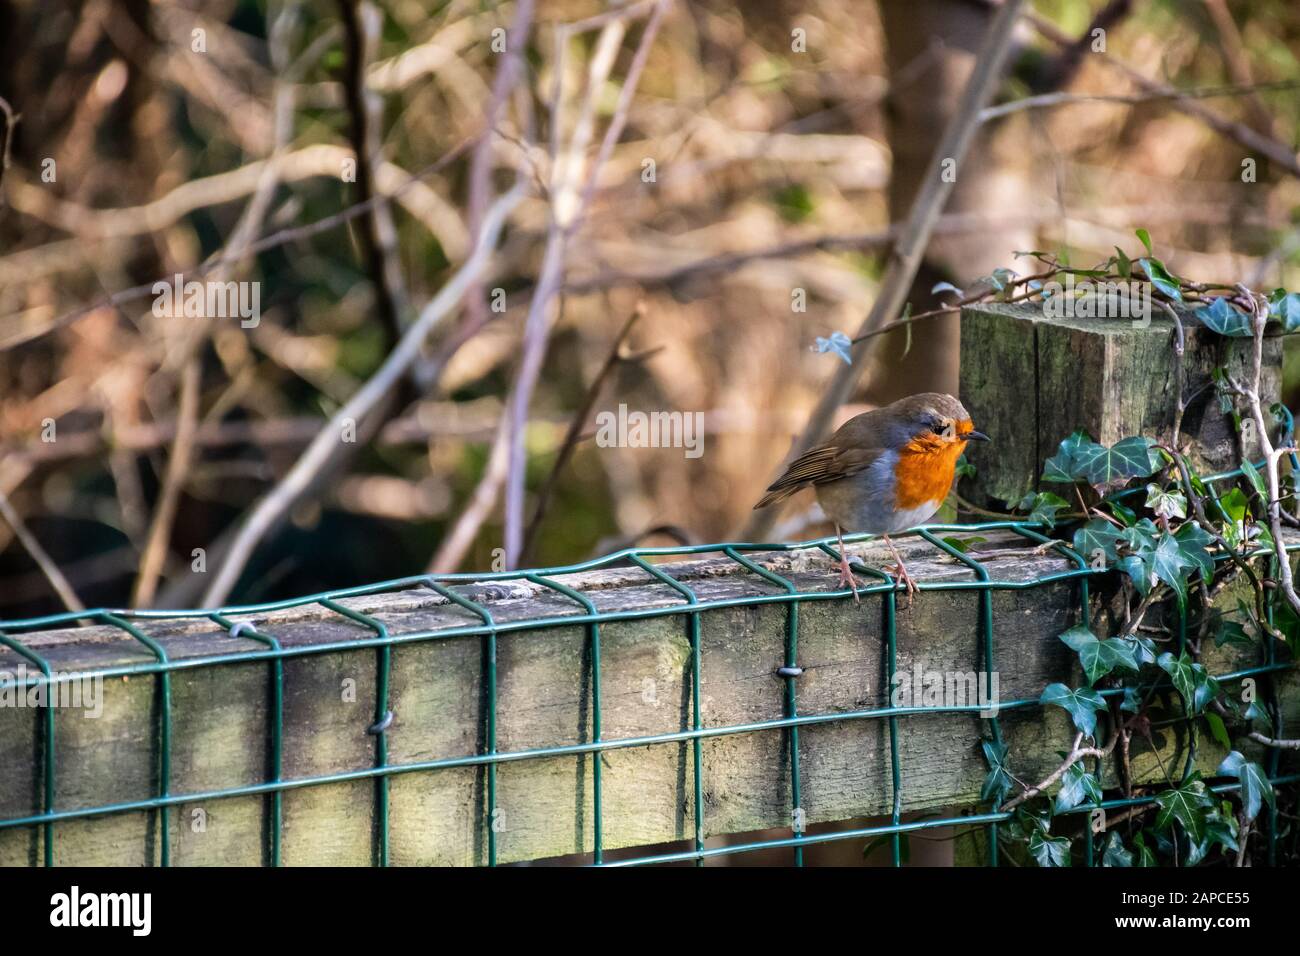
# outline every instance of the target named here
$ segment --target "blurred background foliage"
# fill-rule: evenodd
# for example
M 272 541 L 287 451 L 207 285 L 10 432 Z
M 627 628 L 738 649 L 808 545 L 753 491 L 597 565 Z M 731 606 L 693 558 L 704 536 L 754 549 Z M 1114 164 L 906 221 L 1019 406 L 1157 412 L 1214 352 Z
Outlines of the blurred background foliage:
M 688 459 L 679 448 L 598 448 L 591 419 L 558 478 L 529 563 L 570 563 L 627 544 L 720 540 L 736 534 L 838 361 L 809 349 L 816 336 L 856 328 L 871 303 L 888 251 L 885 229 L 905 218 L 928 159 L 957 101 L 996 3 L 979 0 L 677 0 L 655 37 L 620 139 L 597 178 L 592 208 L 568 248 L 565 284 L 526 434 L 530 491 L 547 481 L 573 418 L 638 302 L 645 307 L 624 348 L 645 355 L 617 363 L 591 409 L 703 412 L 704 455 Z M 340 171 L 351 152 L 344 37 L 334 2 L 0 0 L 0 94 L 17 113 L 0 210 L 0 490 L 86 605 L 128 604 L 159 511 L 195 323 L 152 314 L 149 295 L 107 306 L 105 295 L 191 270 L 230 244 L 268 156 L 282 161 L 257 236 L 328 218 L 359 199 Z M 934 305 L 935 282 L 966 283 L 1030 249 L 1064 249 L 1076 263 L 1103 259 L 1145 226 L 1169 266 L 1191 279 L 1297 286 L 1300 179 L 1167 98 L 1138 103 L 1084 102 L 1015 113 L 986 125 L 962 171 L 910 300 L 917 311 Z M 448 359 L 437 376 L 408 382 L 379 431 L 257 551 L 231 598 L 259 600 L 423 572 L 480 486 L 521 352 L 522 326 L 547 234 L 547 196 L 536 188 L 512 217 L 477 304 L 445 322 L 426 351 Z M 260 283 L 262 319 L 254 329 L 218 319 L 198 341 L 197 446 L 180 480 L 174 519 L 162 522 L 164 555 L 155 605 L 194 604 L 203 586 L 192 566 L 286 471 L 329 416 L 376 370 L 391 346 L 356 218 L 241 259 L 231 276 Z M 416 309 L 447 281 L 470 247 L 469 170 L 500 60 L 491 31 L 511 25 L 514 3 L 388 0 L 366 82 L 381 104 L 380 136 L 390 182 L 421 174 L 391 202 L 400 275 Z M 1001 101 L 1048 92 L 1140 93 L 1131 71 L 1184 89 L 1300 81 L 1300 8 L 1291 0 L 1039 0 L 1021 25 Z M 515 169 L 543 181 L 548 171 L 523 145 L 548 141 L 556 27 L 609 9 L 595 0 L 543 0 L 526 48 L 523 93 L 512 99 L 490 153 L 494 189 L 506 188 Z M 858 397 L 842 417 L 916 390 L 957 388 L 956 319 L 942 317 L 878 339 Z M 1297 90 L 1271 89 L 1194 103 L 1295 153 L 1300 119 Z M 56 610 L 60 604 L 11 525 L 0 522 L 0 616 Z M 443 570 L 491 570 L 503 544 L 501 510 L 497 505 Z M 611 117 L 643 27 L 632 23 L 595 106 L 600 129 Z M 578 90 L 597 36 L 590 31 L 568 46 L 566 88 Z M 807 503 L 776 534 L 807 537 L 823 528 Z M 277 123 L 276 88 L 291 92 L 287 124 Z M 507 291 L 505 312 L 484 311 L 493 288 Z M 1286 390 L 1295 399 L 1300 365 L 1289 356 Z M 1105 52 L 1094 51 L 1090 28 L 1104 23 Z M 1256 159 L 1255 182 L 1243 182 L 1242 161 Z M 993 436 L 1015 422 L 979 422 Z

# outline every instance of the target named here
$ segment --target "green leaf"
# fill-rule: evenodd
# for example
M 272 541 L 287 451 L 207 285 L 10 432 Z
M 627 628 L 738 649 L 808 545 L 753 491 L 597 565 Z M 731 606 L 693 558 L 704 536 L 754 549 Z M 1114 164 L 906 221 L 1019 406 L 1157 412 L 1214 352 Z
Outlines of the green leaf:
M 1116 261 L 1118 274 L 1123 278 L 1128 280 L 1131 276 L 1131 262 L 1129 258 L 1119 246 L 1114 246 L 1117 256 Z
M 983 739 L 981 743 L 986 761 L 990 769 L 985 779 L 981 792 L 981 800 L 998 807 L 1012 787 L 1012 779 L 1006 767 L 1005 759 L 1008 749 L 1006 745 Z
M 1077 456 L 1079 448 L 1095 444 L 1084 430 L 1077 430 L 1068 437 L 1060 442 L 1057 453 L 1045 462 L 1042 480 L 1060 483 L 1073 484 L 1077 479 Z
M 1204 326 L 1221 335 L 1232 337 L 1249 337 L 1253 335 L 1253 331 L 1250 318 L 1230 304 L 1226 298 L 1219 297 L 1212 300 L 1209 305 L 1197 308 L 1193 314 Z
M 1249 500 L 1241 489 L 1233 487 L 1230 492 L 1218 500 L 1220 504 L 1231 521 L 1238 523 L 1243 521 L 1249 509 Z
M 1102 866 L 1107 867 L 1117 867 L 1128 868 L 1134 866 L 1134 854 L 1125 848 L 1119 833 L 1115 831 L 1110 831 L 1107 836 L 1102 857 Z
M 1224 810 L 1210 812 L 1207 816 L 1207 842 L 1220 843 L 1225 849 L 1235 852 L 1239 850 L 1237 821 L 1231 811 L 1231 803 L 1223 803 Z
M 1100 805 L 1103 799 L 1102 789 L 1096 777 L 1088 772 L 1081 761 L 1077 761 L 1068 768 L 1062 779 L 1061 786 L 1057 794 L 1055 804 L 1055 812 L 1060 813 L 1070 810 L 1086 802 L 1094 807 Z
M 1200 714 L 1210 702 L 1218 696 L 1221 691 L 1218 681 L 1207 673 L 1203 665 L 1195 661 L 1194 663 L 1184 650 L 1176 659 L 1172 653 L 1166 652 L 1157 659 L 1157 665 L 1169 675 L 1174 686 L 1182 698 L 1188 715 Z
M 1108 522 L 1102 519 L 1093 519 L 1075 531 L 1072 542 L 1075 551 L 1091 563 L 1095 552 L 1100 551 L 1109 564 L 1118 559 L 1117 546 L 1122 534 Z
M 1137 515 L 1133 510 L 1114 500 L 1108 500 L 1103 503 L 1109 506 L 1113 514 L 1120 522 L 1126 526 L 1133 526 L 1137 521 Z
M 1152 569 L 1156 576 L 1168 586 L 1176 595 L 1179 608 L 1185 607 L 1187 595 L 1187 586 L 1188 570 L 1195 568 L 1194 564 L 1185 557 L 1177 539 L 1171 534 L 1165 534 L 1161 538 L 1152 558 Z
M 1242 646 L 1252 646 L 1254 642 L 1242 624 L 1238 622 L 1229 620 L 1223 620 L 1220 625 L 1214 637 L 1216 647 L 1221 647 L 1227 644 Z
M 1161 260 L 1149 257 L 1140 259 L 1138 261 L 1154 287 L 1171 300 L 1182 301 L 1182 296 L 1179 280 L 1169 273 Z
M 1209 582 L 1214 572 L 1214 559 L 1208 550 L 1215 540 L 1195 519 L 1182 524 L 1174 534 L 1174 538 L 1185 561 L 1198 569 L 1204 581 Z
M 1156 855 L 1153 849 L 1147 846 L 1143 831 L 1135 835 L 1132 842 L 1137 855 L 1136 860 L 1137 867 L 1150 868 L 1158 866 Z
M 1096 728 L 1096 712 L 1106 709 L 1104 699 L 1095 691 L 1089 688 L 1073 690 L 1060 683 L 1053 683 L 1046 688 L 1040 697 L 1040 704 L 1060 706 L 1069 713 L 1076 728 L 1087 736 L 1093 738 Z
M 1288 293 L 1280 289 L 1275 291 L 1270 298 L 1269 316 L 1281 322 L 1284 332 L 1290 333 L 1300 328 L 1300 293 Z
M 1159 517 L 1170 519 L 1176 518 L 1185 519 L 1187 502 L 1186 498 L 1182 493 L 1175 490 L 1163 490 L 1159 484 L 1151 483 L 1146 486 L 1147 494 L 1145 506 L 1150 509 Z
M 1149 476 L 1161 467 L 1161 460 L 1150 439 L 1141 435 L 1124 439 L 1109 448 L 1092 442 L 1078 446 L 1074 455 L 1075 475 L 1085 480 L 1092 486 L 1108 486 L 1122 483 L 1130 478 Z
M 1149 257 L 1152 253 L 1152 245 L 1148 231 L 1144 228 L 1140 228 L 1136 230 L 1135 234 L 1142 243 Z
M 1040 867 L 1067 867 L 1071 865 L 1070 854 L 1070 841 L 1064 837 L 1049 837 L 1036 829 L 1029 837 L 1028 850 Z
M 1226 750 L 1231 750 L 1231 741 L 1227 732 L 1225 724 L 1218 714 L 1211 712 L 1206 712 L 1204 716 L 1209 727 L 1213 739 L 1217 742 Z
M 1257 494 L 1263 496 L 1267 494 L 1263 479 L 1253 464 L 1248 460 L 1243 459 L 1241 463 L 1242 474 L 1246 477 L 1254 490 Z
M 1265 802 L 1274 807 L 1276 798 L 1271 784 L 1262 768 L 1257 763 L 1247 760 L 1240 752 L 1232 750 L 1216 770 L 1216 775 L 1236 777 L 1241 783 L 1240 792 L 1246 821 L 1254 820 Z
M 1211 802 L 1204 784 L 1194 773 L 1189 779 L 1176 788 L 1162 792 L 1155 798 L 1159 809 L 1156 819 L 1156 827 L 1167 831 L 1175 821 L 1180 825 L 1183 831 L 1193 843 L 1200 843 L 1205 839 L 1207 832 L 1207 817 L 1208 807 Z
M 1113 638 L 1101 641 L 1087 627 L 1079 625 L 1059 635 L 1060 639 L 1077 652 L 1090 686 L 1119 666 L 1135 673 L 1139 670 L 1132 643 L 1120 638 Z
M 1056 528 L 1056 513 L 1069 507 L 1069 503 L 1059 496 L 1049 492 L 1041 492 L 1036 494 L 1031 492 L 1023 497 L 1017 506 L 1019 510 L 1028 511 L 1028 520 L 1044 524 L 1049 528 Z

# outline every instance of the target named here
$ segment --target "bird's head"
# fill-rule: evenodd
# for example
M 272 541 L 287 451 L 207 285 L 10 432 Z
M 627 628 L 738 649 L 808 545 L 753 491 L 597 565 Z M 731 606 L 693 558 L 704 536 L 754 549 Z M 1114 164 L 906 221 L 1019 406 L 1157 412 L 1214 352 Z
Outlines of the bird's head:
M 960 401 L 953 396 L 942 393 L 922 393 L 899 400 L 889 407 L 903 451 L 920 454 L 933 454 L 939 452 L 960 453 L 969 441 L 989 441 L 988 435 L 976 430 L 969 414 Z

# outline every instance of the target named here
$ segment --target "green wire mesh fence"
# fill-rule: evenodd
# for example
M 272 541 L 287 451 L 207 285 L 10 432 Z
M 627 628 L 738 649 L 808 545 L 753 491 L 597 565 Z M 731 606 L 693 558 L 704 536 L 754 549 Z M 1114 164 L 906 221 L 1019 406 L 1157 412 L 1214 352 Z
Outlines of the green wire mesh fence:
M 959 825 L 986 827 L 989 865 L 998 865 L 998 829 L 1012 814 L 993 812 L 904 822 L 900 741 L 906 718 L 919 714 L 967 714 L 980 719 L 987 739 L 1001 744 L 999 718 L 982 716 L 983 704 L 879 707 L 846 711 L 800 713 L 798 696 L 800 609 L 805 602 L 846 599 L 849 590 L 809 592 L 751 558 L 755 552 L 817 551 L 838 562 L 839 554 L 829 539 L 790 544 L 729 543 L 690 547 L 631 549 L 588 562 L 543 570 L 419 576 L 284 601 L 211 610 L 163 611 L 99 610 L 0 622 L 0 642 L 38 669 L 21 680 L 25 685 L 86 677 L 87 673 L 56 674 L 47 660 L 17 637 L 86 621 L 115 628 L 148 650 L 151 660 L 97 668 L 95 676 L 153 675 L 156 686 L 156 796 L 73 809 L 59 809 L 58 745 L 52 704 L 45 707 L 41 725 L 40 813 L 0 820 L 0 829 L 42 827 L 44 865 L 53 866 L 60 823 L 139 810 L 158 814 L 160 863 L 169 866 L 168 813 L 179 804 L 259 794 L 266 798 L 267 861 L 282 863 L 283 795 L 288 790 L 356 780 L 372 780 L 376 789 L 373 859 L 381 867 L 390 861 L 389 781 L 397 774 L 430 774 L 453 768 L 480 768 L 486 779 L 482 812 L 488 865 L 498 863 L 497 834 L 490 824 L 497 808 L 497 771 L 502 764 L 560 756 L 582 756 L 591 760 L 594 850 L 590 859 L 599 866 L 694 861 L 776 847 L 788 848 L 799 866 L 806 847 L 821 842 L 883 837 L 889 840 L 892 863 L 902 865 L 901 836 L 912 831 Z M 799 731 L 814 724 L 881 720 L 887 724 L 893 808 L 889 824 L 811 835 L 796 824 L 785 837 L 707 848 L 702 747 L 704 739 L 759 732 L 786 734 L 792 819 L 797 819 L 802 802 Z M 203 792 L 171 791 L 171 675 L 181 668 L 217 667 L 246 662 L 265 662 L 272 686 L 268 716 L 269 778 L 264 782 Z M 470 636 L 484 641 L 483 688 L 485 723 L 480 751 L 448 758 L 400 763 L 389 762 L 386 734 L 393 720 L 388 691 L 394 646 Z M 341 772 L 285 779 L 282 774 L 284 726 L 284 660 L 294 657 L 368 648 L 377 654 L 373 766 Z M 592 714 L 588 741 L 560 746 L 501 751 L 497 747 L 497 640 L 502 633 L 578 625 L 586 629 Z M 1021 520 L 921 527 L 912 533 L 971 571 L 968 579 L 917 583 L 920 590 L 970 590 L 978 593 L 978 649 L 986 682 L 997 669 L 997 631 L 992 601 L 994 590 L 1035 588 L 1064 581 L 1075 583 L 1084 622 L 1088 619 L 1090 578 L 1113 571 L 1091 567 L 1068 543 L 1045 536 L 1041 527 Z M 690 722 L 679 730 L 646 736 L 605 738 L 602 734 L 601 627 L 610 621 L 682 616 L 690 649 Z M 690 745 L 694 816 L 690 850 L 608 861 L 602 841 L 602 752 L 667 744 Z M 714 609 L 776 603 L 785 607 L 785 655 L 776 673 L 784 681 L 783 718 L 709 727 L 701 721 L 701 614 Z M 1027 581 L 995 580 L 981 561 L 939 536 L 945 532 L 1010 531 L 1032 545 L 1056 549 L 1072 567 Z M 423 586 L 474 615 L 480 623 L 395 634 L 375 617 L 340 604 L 341 600 Z M 676 605 L 600 612 L 588 596 L 562 581 L 568 575 L 616 566 L 634 566 L 681 597 Z M 314 604 L 369 630 L 373 635 L 349 642 L 283 647 L 277 637 L 237 618 Z M 651 560 L 717 553 L 773 587 L 773 592 L 722 600 L 700 599 L 692 588 Z M 565 598 L 577 612 L 498 622 L 489 608 L 461 593 L 465 584 L 522 579 Z M 145 629 L 151 622 L 208 619 L 230 635 L 258 642 L 260 649 L 173 659 Z M 875 581 L 858 590 L 881 596 L 886 681 L 892 683 L 897 666 L 896 583 L 887 572 L 855 562 L 855 571 Z M 1220 681 L 1277 673 L 1294 665 L 1279 661 L 1271 642 L 1260 665 L 1217 676 Z M 1277 810 L 1273 807 L 1266 822 L 1270 862 L 1277 854 Z M 1275 751 L 1267 767 L 1274 786 L 1295 783 L 1300 774 L 1280 775 Z M 1105 800 L 1103 811 L 1153 802 L 1152 797 Z M 999 701 L 999 711 L 1040 707 L 1039 699 Z M 1094 864 L 1094 835 L 1083 828 L 1084 862 Z M 1270 703 L 1277 731 L 1282 729 L 1276 699 Z M 1185 610 L 1177 634 L 1179 650 L 1185 638 Z M 1067 812 L 1085 814 L 1096 808 L 1088 804 Z M 1216 792 L 1236 790 L 1237 783 L 1213 787 Z

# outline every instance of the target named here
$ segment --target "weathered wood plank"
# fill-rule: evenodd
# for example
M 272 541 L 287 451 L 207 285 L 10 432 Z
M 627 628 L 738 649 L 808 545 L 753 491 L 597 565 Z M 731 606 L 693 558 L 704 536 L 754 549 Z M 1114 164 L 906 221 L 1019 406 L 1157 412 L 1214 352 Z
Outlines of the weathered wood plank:
M 284 778 L 362 770 L 372 765 L 377 650 L 349 645 L 372 636 L 368 629 L 317 606 L 258 615 L 256 624 L 288 648 L 327 644 L 329 652 L 284 659 Z M 174 671 L 171 793 L 196 793 L 268 780 L 269 663 L 249 662 Z M 398 644 L 392 650 L 390 764 L 472 756 L 485 748 L 484 637 L 458 636 Z M 586 628 L 567 625 L 499 634 L 497 751 L 509 752 L 591 741 L 593 706 Z M 103 716 L 93 720 L 65 708 L 56 713 L 59 810 L 150 798 L 157 788 L 155 677 L 135 675 L 105 681 Z M 691 726 L 691 656 L 684 616 L 675 615 L 601 625 L 603 739 L 610 740 L 676 732 Z M 765 604 L 701 612 L 701 714 L 706 727 L 782 718 L 786 606 Z M 844 599 L 805 602 L 800 609 L 798 700 L 802 714 L 835 714 L 886 706 L 882 598 L 872 595 L 859 607 Z M 584 754 L 505 762 L 498 770 L 498 849 L 501 862 L 544 858 L 593 848 L 592 756 Z M 485 771 L 478 766 L 396 774 L 391 780 L 392 861 L 396 864 L 475 864 L 487 860 Z M 694 830 L 692 744 L 675 740 L 603 753 L 603 843 L 610 849 L 690 837 Z M 808 824 L 890 812 L 892 806 L 887 722 L 874 718 L 813 724 L 799 731 L 804 810 Z M 703 740 L 704 819 L 708 835 L 791 825 L 788 733 L 765 730 Z M 1033 589 L 993 593 L 1000 700 L 1035 697 L 1052 680 L 1075 681 L 1073 654 L 1055 637 L 1078 618 L 1077 585 L 1062 581 Z M 908 812 L 973 804 L 986 770 L 978 744 L 982 721 L 973 715 L 924 714 L 900 719 L 903 807 Z M 289 790 L 283 795 L 285 864 L 366 864 L 373 860 L 375 783 L 362 779 Z M 169 811 L 173 862 L 188 864 L 265 863 L 269 797 L 191 800 Z M 981 670 L 976 591 L 924 592 L 898 615 L 898 668 L 963 672 Z M 159 851 L 157 813 L 131 812 L 55 824 L 57 864 L 156 863 Z M 0 819 L 33 814 L 41 807 L 39 711 L 0 707 Z M 140 646 L 113 629 L 90 627 L 28 636 L 24 641 L 63 672 L 152 659 Z M 477 624 L 477 617 L 424 588 L 343 601 L 383 622 L 395 636 Z M 1019 775 L 1028 780 L 1049 769 L 1069 735 L 1063 712 L 1031 708 L 999 714 Z M 601 611 L 681 607 L 680 596 L 635 568 L 572 575 L 566 582 L 584 591 Z M 467 586 L 501 624 L 579 612 L 574 602 L 526 582 Z M 665 566 L 705 601 L 779 593 L 777 588 L 717 557 Z M 260 648 L 205 621 L 141 623 L 176 661 Z M 995 533 L 981 546 L 994 579 L 1023 582 L 1071 567 L 1055 553 L 1039 554 L 1011 536 Z M 756 558 L 812 593 L 833 590 L 836 575 L 829 560 L 816 552 L 772 552 Z M 971 571 L 914 538 L 902 543 L 912 573 L 921 581 L 970 581 Z M 35 864 L 41 860 L 41 829 L 0 829 L 0 865 Z M 1218 672 L 1236 666 L 1233 648 L 1207 651 L 1206 664 Z M 1137 754 L 1134 768 L 1147 778 L 1159 773 L 1153 756 Z M 874 542 L 859 548 L 878 567 L 888 552 Z M 1169 740 L 1163 760 L 1176 759 L 1185 741 Z M 17 667 L 15 655 L 0 651 L 0 671 Z M 1202 740 L 1202 762 L 1211 768 L 1218 755 Z
M 1177 359 L 1173 348 L 1174 322 L 1158 311 L 1146 327 L 1135 327 L 1130 319 L 1051 319 L 1038 307 L 1019 304 L 979 304 L 962 309 L 962 362 L 960 391 L 981 429 L 994 438 L 990 446 L 970 447 L 967 453 L 978 474 L 962 481 L 963 494 L 982 507 L 1016 500 L 1037 487 L 1043 461 L 1054 453 L 1059 442 L 1077 428 L 1085 428 L 1095 440 L 1108 444 L 1136 434 L 1167 440 L 1171 436 L 1176 399 Z M 1191 460 L 1208 473 L 1236 468 L 1240 454 L 1231 419 L 1219 412 L 1214 388 L 1208 386 L 1212 369 L 1224 365 L 1243 378 L 1249 369 L 1250 339 L 1219 337 L 1183 311 L 1185 396 L 1190 396 L 1180 434 L 1191 441 Z M 1280 395 L 1282 344 L 1280 335 L 1265 339 L 1261 394 L 1266 408 Z M 1247 454 L 1258 456 L 1257 439 L 1246 443 Z

